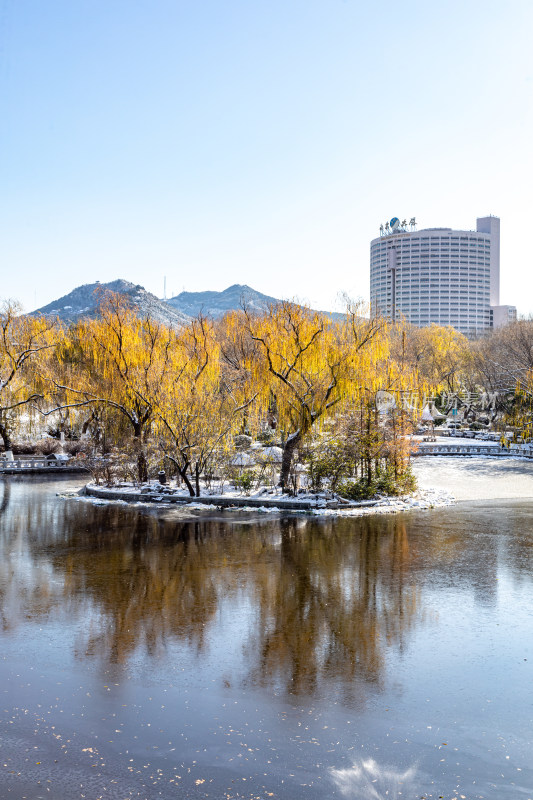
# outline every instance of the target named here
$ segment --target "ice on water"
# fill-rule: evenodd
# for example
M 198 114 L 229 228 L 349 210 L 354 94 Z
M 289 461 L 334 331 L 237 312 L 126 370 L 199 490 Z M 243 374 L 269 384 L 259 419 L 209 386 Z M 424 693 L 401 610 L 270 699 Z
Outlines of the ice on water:
M 533 498 L 533 461 L 520 458 L 430 456 L 413 458 L 413 470 L 417 478 L 420 489 L 438 488 L 450 492 L 458 501 L 475 500 L 520 499 Z
M 393 800 L 399 797 L 407 797 L 411 796 L 408 791 L 412 787 L 412 783 L 416 773 L 416 767 L 412 766 L 403 772 L 391 766 L 380 765 L 373 759 L 369 758 L 353 764 L 350 768 L 331 770 L 332 778 L 338 789 L 344 796 L 353 800 Z

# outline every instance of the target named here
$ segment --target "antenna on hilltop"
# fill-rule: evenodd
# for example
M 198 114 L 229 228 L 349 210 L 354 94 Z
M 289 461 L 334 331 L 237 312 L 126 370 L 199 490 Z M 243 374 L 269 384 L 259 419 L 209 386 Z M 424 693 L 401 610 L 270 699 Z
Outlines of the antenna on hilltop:
M 167 299 L 166 288 L 166 276 L 164 276 L 164 297 L 165 301 Z

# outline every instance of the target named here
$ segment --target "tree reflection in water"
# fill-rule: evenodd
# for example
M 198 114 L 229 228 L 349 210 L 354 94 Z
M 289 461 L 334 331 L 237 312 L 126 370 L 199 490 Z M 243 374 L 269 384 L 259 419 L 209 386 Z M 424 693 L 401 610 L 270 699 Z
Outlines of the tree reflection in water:
M 99 527 L 91 536 L 72 537 L 67 552 L 52 556 L 54 567 L 66 576 L 65 589 L 70 596 L 81 595 L 92 600 L 99 613 L 98 620 L 79 655 L 93 655 L 114 663 L 124 663 L 135 649 L 144 646 L 149 656 L 154 656 L 172 639 L 182 640 L 199 652 L 204 648 L 206 635 L 221 598 L 231 593 L 233 577 L 231 569 L 216 569 L 225 549 L 224 536 L 219 524 L 199 520 L 171 525 L 156 517 L 116 508 L 98 509 Z
M 361 681 L 379 686 L 382 679 L 385 645 L 400 645 L 417 612 L 417 592 L 404 580 L 410 566 L 410 552 L 405 525 L 397 518 L 366 518 L 300 526 L 295 519 L 280 521 L 281 543 L 277 568 L 268 570 L 256 583 L 260 622 L 256 630 L 258 656 L 254 675 L 263 685 L 274 684 L 293 694 L 317 692 L 323 682 L 337 681 L 353 702 Z
M 322 684 L 338 683 L 340 692 L 353 702 L 363 684 L 381 687 L 386 647 L 401 646 L 418 613 L 419 598 L 410 574 L 413 559 L 404 521 L 397 517 L 331 521 L 296 518 L 264 519 L 245 526 L 220 519 L 178 519 L 176 512 L 166 514 L 116 506 L 94 506 L 76 501 L 63 501 L 26 494 L 26 501 L 0 519 L 3 562 L 12 564 L 11 578 L 3 569 L 2 592 L 10 585 L 9 619 L 64 610 L 83 619 L 77 650 L 79 658 L 97 657 L 106 663 L 125 664 L 133 652 L 143 648 L 153 658 L 170 642 L 180 641 L 199 653 L 206 648 L 206 635 L 217 623 L 217 611 L 224 602 L 245 594 L 255 608 L 255 621 L 242 620 L 247 629 L 246 670 L 252 682 L 294 694 L 319 692 Z M 30 582 L 13 568 L 13 548 L 19 553 L 24 540 L 34 574 Z
M 9 477 L 4 476 L 1 482 L 2 484 L 2 498 L 0 502 L 0 514 L 5 513 L 9 505 L 11 487 L 11 483 Z
M 50 565 L 41 559 L 35 559 L 29 549 L 27 533 L 42 521 L 39 503 L 14 505 L 12 496 L 17 490 L 18 480 L 11 480 L 9 476 L 4 476 L 1 481 L 0 526 L 0 632 L 10 632 L 23 622 L 46 616 L 52 608 L 54 589 L 50 580 Z

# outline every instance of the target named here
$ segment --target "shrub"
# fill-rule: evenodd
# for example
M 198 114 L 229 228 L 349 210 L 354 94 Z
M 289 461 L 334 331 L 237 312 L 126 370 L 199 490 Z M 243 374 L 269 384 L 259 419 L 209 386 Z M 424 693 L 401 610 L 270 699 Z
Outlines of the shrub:
M 12 452 L 16 455 L 33 455 L 35 451 L 35 443 L 30 441 L 18 441 L 12 443 Z
M 234 437 L 234 444 L 236 449 L 241 450 L 246 450 L 251 446 L 252 442 L 252 437 L 245 434 L 239 434 Z
M 374 498 L 379 495 L 392 496 L 396 496 L 413 492 L 416 488 L 416 479 L 409 466 L 400 476 L 395 477 L 393 470 L 386 470 L 378 474 L 370 483 L 364 478 L 354 481 L 343 481 L 338 488 L 338 493 L 340 496 L 353 501 L 360 501 Z
M 307 446 L 302 455 L 308 469 L 308 485 L 312 491 L 319 492 L 326 486 L 332 491 L 336 491 L 339 484 L 354 474 L 357 455 L 357 446 L 350 440 L 346 441 L 337 435 L 318 438 Z
M 380 474 L 375 481 L 374 486 L 376 493 L 391 496 L 395 496 L 412 492 L 416 489 L 416 479 L 409 466 L 403 473 L 396 478 L 394 472 L 390 470 Z
M 373 484 L 369 484 L 363 477 L 362 479 L 349 481 L 349 480 L 341 482 L 338 487 L 338 493 L 340 496 L 353 501 L 360 501 L 373 498 L 375 494 Z
M 234 485 L 239 488 L 248 496 L 254 484 L 254 482 L 256 477 L 254 472 L 250 470 L 246 470 L 239 475 L 234 478 Z
M 71 440 L 63 443 L 63 451 L 73 457 L 82 454 L 89 454 L 92 448 L 89 443 L 85 441 L 75 440 Z
M 263 446 L 280 446 L 281 442 L 276 435 L 276 430 L 268 428 L 263 430 L 259 432 L 256 438 Z
M 56 440 L 52 439 L 42 439 L 36 443 L 35 448 L 35 453 L 45 456 L 50 455 L 56 453 L 60 451 L 61 447 L 60 443 Z

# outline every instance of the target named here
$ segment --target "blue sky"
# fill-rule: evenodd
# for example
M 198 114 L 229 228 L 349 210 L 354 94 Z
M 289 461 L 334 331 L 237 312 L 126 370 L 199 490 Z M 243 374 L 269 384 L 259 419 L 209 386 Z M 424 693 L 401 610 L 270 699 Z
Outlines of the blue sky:
M 339 291 L 368 298 L 369 244 L 387 218 L 416 216 L 419 227 L 440 226 L 474 229 L 476 216 L 500 215 L 502 228 L 501 302 L 517 304 L 520 313 L 533 312 L 533 263 L 527 237 L 532 210 L 533 3 L 529 0 L 457 0 L 365 3 L 349 0 L 0 0 L 0 297 L 18 298 L 28 310 L 43 305 L 83 283 L 126 278 L 161 296 L 166 275 L 168 295 L 245 283 L 277 297 L 296 297 L 320 308 L 335 308 Z

